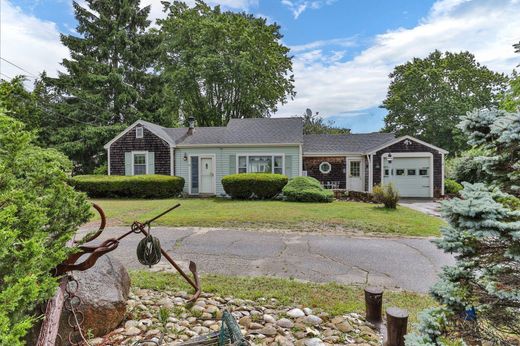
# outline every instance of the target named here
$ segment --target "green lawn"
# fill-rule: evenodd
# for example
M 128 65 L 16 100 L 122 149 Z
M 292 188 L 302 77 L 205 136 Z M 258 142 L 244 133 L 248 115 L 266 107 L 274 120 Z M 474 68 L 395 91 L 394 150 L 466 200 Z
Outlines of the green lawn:
M 334 283 L 321 284 L 313 283 L 304 283 L 296 280 L 262 277 L 235 277 L 219 275 L 205 275 L 201 277 L 202 292 L 214 293 L 220 296 L 232 296 L 236 298 L 255 300 L 262 297 L 267 298 L 275 298 L 284 306 L 302 305 L 306 307 L 316 308 L 334 315 L 355 312 L 364 314 L 365 310 L 363 288 L 355 286 L 347 286 Z M 154 273 L 142 271 L 131 271 L 132 286 L 136 287 L 160 290 L 184 290 L 188 292 L 192 292 L 191 288 L 180 276 L 169 273 Z M 435 305 L 434 301 L 430 296 L 416 293 L 400 291 L 385 291 L 383 297 L 383 308 L 394 306 L 408 310 L 411 324 L 417 322 L 417 313 L 424 309 Z
M 167 199 L 145 200 L 121 199 L 98 199 L 92 200 L 104 209 L 111 225 L 118 224 L 129 224 L 136 220 L 144 221 L 158 214 L 162 211 L 179 202 L 182 206 L 159 219 L 156 224 L 165 226 L 228 227 L 286 229 L 308 232 L 313 232 L 323 230 L 332 230 L 339 232 L 360 231 L 366 233 L 374 233 L 388 235 L 419 236 L 439 236 L 439 227 L 444 223 L 440 219 L 400 206 L 395 210 L 388 210 L 377 205 L 365 203 L 337 201 L 330 203 L 299 203 L 279 201 L 237 201 L 217 198 L 209 199 Z

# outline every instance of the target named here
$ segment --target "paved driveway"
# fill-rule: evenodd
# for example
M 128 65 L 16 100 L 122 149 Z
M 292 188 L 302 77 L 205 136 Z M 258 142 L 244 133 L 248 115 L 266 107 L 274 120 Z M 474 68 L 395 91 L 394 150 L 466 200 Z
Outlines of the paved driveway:
M 426 292 L 436 280 L 436 275 L 442 266 L 453 262 L 452 257 L 441 252 L 428 239 L 406 238 L 357 238 L 335 235 L 260 232 L 223 229 L 177 228 L 155 227 L 151 232 L 161 240 L 162 247 L 185 267 L 190 259 L 196 262 L 200 273 L 214 273 L 243 276 L 266 276 L 288 277 L 317 282 L 326 282 L 333 281 L 346 284 L 379 285 L 389 288 L 399 288 L 421 292 Z M 146 268 L 137 261 L 135 250 L 141 236 L 132 234 L 121 243 L 113 255 L 120 259 L 129 269 Z M 127 231 L 129 227 L 113 227 L 107 229 L 99 240 L 118 236 Z M 157 267 L 170 268 L 162 259 Z
M 432 216 L 441 217 L 440 208 L 440 203 L 434 200 L 430 199 L 421 199 L 405 198 L 401 198 L 399 204 L 407 207 L 424 213 Z

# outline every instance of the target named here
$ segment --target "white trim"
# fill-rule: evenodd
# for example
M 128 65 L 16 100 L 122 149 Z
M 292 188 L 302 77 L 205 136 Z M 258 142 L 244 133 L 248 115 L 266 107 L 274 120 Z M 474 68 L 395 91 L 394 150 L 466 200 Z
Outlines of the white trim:
M 170 147 L 170 175 L 173 176 L 175 175 L 174 168 L 174 150 L 176 150 L 172 147 Z
M 131 151 L 131 176 L 132 176 L 136 175 L 133 173 L 135 172 L 134 167 L 134 156 L 137 154 L 144 154 L 145 156 L 145 175 L 147 175 L 149 174 L 148 165 L 149 160 L 148 155 L 148 151 Z
M 127 133 L 136 126 L 140 125 L 148 130 L 169 144 L 170 147 L 175 147 L 175 143 L 174 142 L 171 138 L 164 136 L 161 134 L 157 133 L 150 128 L 141 120 L 138 120 L 129 126 L 110 141 L 104 145 L 104 149 L 109 149 L 111 145 Z
M 107 151 L 107 175 L 111 175 L 111 171 L 110 156 L 110 148 L 108 148 Z
M 302 156 L 305 157 L 319 157 L 323 156 L 334 157 L 356 156 L 360 156 L 364 154 L 360 152 L 349 152 L 351 153 L 343 152 L 328 152 L 318 153 L 312 152 L 314 153 L 303 153 Z
M 137 126 L 135 127 L 136 131 L 136 139 L 139 139 L 144 137 L 144 130 L 143 126 Z
M 367 159 L 369 164 L 368 171 L 368 191 L 366 192 L 372 193 L 373 185 L 373 155 L 369 154 L 371 155 L 367 155 Z
M 282 173 L 283 175 L 287 175 L 285 171 L 285 153 L 241 153 L 237 152 L 236 155 L 236 171 L 237 175 L 239 172 L 239 157 L 241 156 L 245 156 L 246 158 L 246 173 L 251 173 L 247 170 L 249 170 L 249 156 L 271 156 L 273 161 L 272 172 L 273 174 L 274 172 L 274 156 L 281 156 L 282 158 Z
M 350 163 L 352 161 L 359 161 L 360 163 L 360 174 L 359 178 L 361 179 L 361 189 L 360 193 L 364 191 L 365 179 L 365 172 L 363 156 L 349 156 L 351 157 L 346 157 L 346 164 L 345 181 L 346 183 L 345 187 L 347 191 L 350 191 L 349 188 Z
M 397 143 L 404 140 L 408 139 L 436 150 L 441 154 L 448 154 L 448 151 L 445 150 L 423 141 L 411 136 L 407 135 L 404 136 L 400 137 L 399 137 L 392 140 L 369 152 L 366 153 L 369 154 L 373 154 L 387 147 Z
M 444 184 L 445 176 L 444 178 L 445 172 L 445 155 L 443 154 L 441 154 L 441 196 L 444 196 L 445 194 L 445 188 Z
M 217 176 L 216 167 L 216 154 L 189 154 L 187 162 L 188 162 L 188 193 L 191 195 L 201 195 L 200 189 L 201 183 L 201 166 L 200 162 L 201 158 L 212 158 L 213 174 L 213 191 L 208 194 L 216 194 L 216 174 Z M 196 194 L 192 192 L 192 157 L 198 157 L 198 190 L 199 190 Z M 202 193 L 205 194 L 207 193 Z
M 319 165 L 318 170 L 319 168 L 319 170 L 322 174 L 326 174 L 330 173 L 332 169 L 332 165 L 328 162 L 326 161 L 322 161 Z M 323 171 L 321 167 L 323 164 L 327 164 L 329 167 L 328 171 Z
M 299 171 L 298 175 L 301 176 L 303 176 L 303 145 L 300 145 L 299 148 L 299 156 L 298 160 L 299 164 Z
M 191 144 L 181 145 L 183 144 L 176 145 L 177 148 L 181 148 L 185 149 L 192 148 L 211 148 L 234 147 L 272 147 L 289 146 L 293 147 L 302 145 L 299 143 L 268 143 L 264 144 L 260 143 L 256 143 L 252 144 L 248 143 L 234 144 L 221 144 L 215 143 L 213 144 Z
M 429 171 L 430 177 L 430 197 L 433 198 L 434 196 L 434 164 L 433 160 L 434 158 L 432 153 L 428 152 L 392 152 L 392 157 L 412 157 L 422 158 L 426 157 L 430 158 L 430 167 Z M 384 153 L 381 157 L 381 185 L 384 180 L 384 158 L 387 158 L 389 153 Z

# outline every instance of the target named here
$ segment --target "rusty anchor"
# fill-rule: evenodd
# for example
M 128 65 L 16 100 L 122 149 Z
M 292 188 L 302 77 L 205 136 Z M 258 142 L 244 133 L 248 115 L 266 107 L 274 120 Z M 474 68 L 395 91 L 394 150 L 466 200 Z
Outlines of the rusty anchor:
M 149 230 L 151 223 L 180 206 L 180 204 L 175 205 L 149 220 L 142 223 L 138 221 L 133 222 L 129 231 L 116 238 L 111 238 L 104 241 L 100 244 L 96 246 L 84 245 L 99 237 L 103 232 L 106 226 L 106 216 L 102 208 L 94 202 L 93 206 L 99 214 L 101 221 L 99 229 L 97 231 L 89 233 L 79 241 L 70 241 L 68 246 L 75 247 L 79 250 L 73 253 L 65 260 L 55 268 L 54 275 L 58 277 L 72 271 L 83 271 L 93 267 L 100 257 L 116 249 L 121 241 L 132 233 L 141 234 L 145 237 L 149 236 Z M 54 345 L 58 334 L 59 320 L 65 299 L 65 277 L 63 277 L 56 295 L 47 303 L 44 320 L 40 331 L 37 345 L 40 346 Z M 201 293 L 200 283 L 196 265 L 192 260 L 189 264 L 189 271 L 192 273 L 193 279 L 184 271 L 180 267 L 164 249 L 160 246 L 160 251 L 162 255 L 193 288 L 195 292 L 189 300 L 191 302 L 197 300 Z M 83 256 L 88 254 L 87 258 L 79 263 L 78 262 Z

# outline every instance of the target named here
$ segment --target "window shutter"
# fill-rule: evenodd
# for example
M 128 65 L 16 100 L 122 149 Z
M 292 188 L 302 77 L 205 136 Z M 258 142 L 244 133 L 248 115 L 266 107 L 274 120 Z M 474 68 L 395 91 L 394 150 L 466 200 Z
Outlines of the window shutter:
M 131 176 L 132 174 L 132 153 L 130 152 L 125 152 L 125 159 L 124 163 L 125 167 L 125 175 L 127 176 Z
M 148 152 L 147 155 L 148 174 L 155 174 L 155 157 L 154 152 Z
M 236 162 L 236 155 L 230 155 L 229 158 L 229 174 L 235 174 L 237 173 Z
M 292 177 L 292 156 L 290 155 L 285 155 L 285 175 L 289 176 L 287 177 Z

